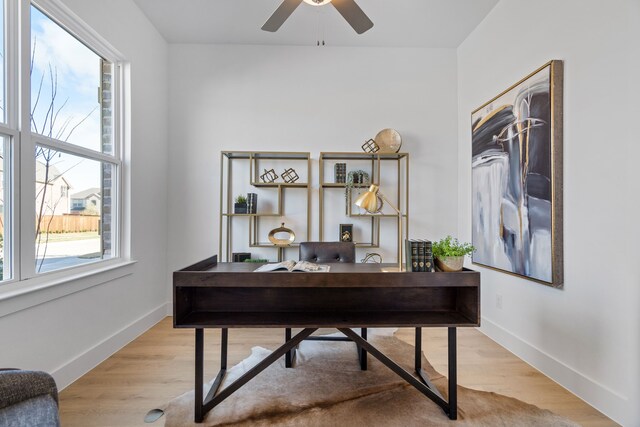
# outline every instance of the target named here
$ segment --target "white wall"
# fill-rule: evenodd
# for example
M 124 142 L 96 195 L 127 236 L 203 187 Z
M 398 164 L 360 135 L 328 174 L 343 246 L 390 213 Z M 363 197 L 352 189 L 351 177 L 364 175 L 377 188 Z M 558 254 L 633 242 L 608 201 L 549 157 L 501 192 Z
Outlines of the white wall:
M 128 269 L 129 275 L 112 281 L 113 274 L 105 274 L 89 279 L 83 279 L 61 287 L 84 286 L 105 280 L 109 281 L 79 292 L 3 316 L 0 309 L 0 366 L 45 370 L 53 373 L 60 387 L 64 387 L 167 314 L 166 304 L 168 299 L 166 262 L 167 238 L 168 89 L 167 72 L 168 50 L 166 43 L 131 0 L 117 0 L 106 2 L 98 0 L 66 0 L 65 4 L 124 55 L 130 64 L 131 87 L 129 103 L 130 145 L 126 167 L 130 174 L 131 256 L 137 263 Z M 25 304 L 52 290 L 50 290 L 13 298 L 0 302 L 0 308 Z
M 596 1 L 552 1 L 502 0 L 458 49 L 459 147 L 459 230 L 462 237 L 470 238 L 471 199 L 470 176 L 470 112 L 551 59 L 565 60 L 564 135 L 564 222 L 565 284 L 562 291 L 482 268 L 483 331 L 493 338 L 614 419 L 629 425 L 638 425 L 640 418 L 638 410 L 638 310 L 640 277 L 637 268 L 639 189 L 636 167 L 640 152 L 637 141 L 638 94 L 639 8 L 637 0 Z M 496 309 L 497 294 L 503 295 L 503 309 Z
M 388 126 L 397 129 L 403 137 L 402 150 L 411 154 L 411 193 L 410 208 L 412 237 L 432 237 L 456 231 L 456 190 L 456 50 L 366 48 L 184 45 L 170 45 L 171 142 L 170 147 L 170 268 L 179 268 L 218 252 L 219 166 L 220 150 L 310 151 L 314 160 L 313 179 L 315 189 L 318 181 L 317 160 L 321 151 L 361 151 L 360 144 Z M 314 195 L 312 239 L 318 236 L 317 191 Z M 393 236 L 384 244 L 393 251 L 395 243 Z M 336 209 L 343 210 L 343 201 Z

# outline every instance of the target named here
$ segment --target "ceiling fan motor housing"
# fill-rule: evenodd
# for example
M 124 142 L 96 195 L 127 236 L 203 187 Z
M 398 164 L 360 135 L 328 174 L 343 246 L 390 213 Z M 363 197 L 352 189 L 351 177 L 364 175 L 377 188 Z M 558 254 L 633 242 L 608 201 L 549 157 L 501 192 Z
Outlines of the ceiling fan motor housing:
M 320 6 L 325 5 L 331 2 L 331 0 L 304 0 L 306 3 L 315 6 Z

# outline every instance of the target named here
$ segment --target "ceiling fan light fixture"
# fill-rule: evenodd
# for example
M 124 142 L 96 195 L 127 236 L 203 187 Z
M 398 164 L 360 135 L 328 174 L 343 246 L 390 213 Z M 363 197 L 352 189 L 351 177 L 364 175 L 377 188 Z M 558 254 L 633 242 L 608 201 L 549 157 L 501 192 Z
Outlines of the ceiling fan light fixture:
M 331 2 L 331 0 L 304 0 L 304 2 L 313 6 L 322 6 L 327 4 Z

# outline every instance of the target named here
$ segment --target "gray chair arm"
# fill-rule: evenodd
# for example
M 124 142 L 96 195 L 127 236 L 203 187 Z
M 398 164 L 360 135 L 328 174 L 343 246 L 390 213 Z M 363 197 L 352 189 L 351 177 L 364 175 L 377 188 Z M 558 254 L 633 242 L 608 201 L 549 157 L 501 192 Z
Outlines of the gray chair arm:
M 0 409 L 43 395 L 50 395 L 58 405 L 58 395 L 56 383 L 52 377 L 47 372 L 16 370 L 2 370 L 0 373 Z

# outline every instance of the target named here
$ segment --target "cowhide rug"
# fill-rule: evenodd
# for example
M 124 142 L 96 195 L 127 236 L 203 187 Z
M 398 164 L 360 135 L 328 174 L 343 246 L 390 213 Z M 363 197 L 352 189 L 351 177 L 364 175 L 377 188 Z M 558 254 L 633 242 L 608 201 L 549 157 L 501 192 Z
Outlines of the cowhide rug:
M 300 344 L 294 369 L 285 369 L 283 358 L 272 365 L 207 414 L 203 424 L 195 424 L 193 420 L 194 392 L 188 392 L 172 400 L 164 407 L 166 427 L 199 426 L 393 426 L 576 426 L 578 425 L 549 411 L 500 394 L 458 387 L 458 421 L 451 421 L 440 408 L 370 355 L 368 371 L 360 371 L 354 342 L 305 341 Z M 413 372 L 414 347 L 389 334 L 378 334 L 369 337 L 372 344 L 409 371 Z M 271 352 L 261 347 L 254 347 L 250 356 L 228 371 L 225 383 L 231 383 Z M 447 379 L 434 370 L 423 356 L 423 368 L 446 399 L 447 393 Z

